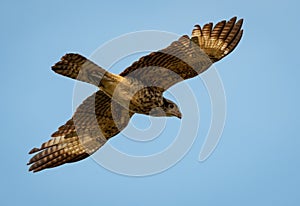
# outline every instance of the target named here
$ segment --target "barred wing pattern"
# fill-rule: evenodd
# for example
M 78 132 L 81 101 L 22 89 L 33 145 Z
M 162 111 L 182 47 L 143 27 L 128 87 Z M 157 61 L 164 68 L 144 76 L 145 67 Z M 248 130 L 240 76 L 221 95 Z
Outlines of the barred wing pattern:
M 193 77 L 207 70 L 214 62 L 218 61 L 233 51 L 242 37 L 243 32 L 242 28 L 243 18 L 236 22 L 237 18 L 235 17 L 226 22 L 225 20 L 218 23 L 213 27 L 213 23 L 205 24 L 202 28 L 197 24 L 192 32 L 192 37 L 190 38 L 186 35 L 183 36 L 166 48 L 156 52 L 152 52 L 152 53 L 139 59 L 121 73 L 120 76 L 131 76 L 138 79 L 148 86 L 155 86 L 160 87 L 163 91 L 166 90 L 173 85 L 179 82 Z
M 87 157 L 97 150 L 110 138 L 114 136 L 127 126 L 130 119 L 133 114 L 116 103 L 111 101 L 109 97 L 101 91 L 98 91 L 86 99 L 77 109 L 72 118 L 64 125 L 59 128 L 56 132 L 52 134 L 52 139 L 42 144 L 40 148 L 35 148 L 30 151 L 30 154 L 39 152 L 31 158 L 28 164 L 31 164 L 30 171 L 36 172 L 44 169 L 58 166 L 66 163 L 78 161 Z

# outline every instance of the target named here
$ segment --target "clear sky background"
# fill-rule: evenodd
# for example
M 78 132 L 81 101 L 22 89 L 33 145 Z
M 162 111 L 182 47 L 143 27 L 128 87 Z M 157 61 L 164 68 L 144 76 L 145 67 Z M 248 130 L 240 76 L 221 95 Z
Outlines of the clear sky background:
M 0 150 L 1 164 L 0 205 L 187 205 L 300 205 L 300 172 L 299 107 L 299 81 L 300 73 L 299 54 L 300 18 L 298 10 L 300 6 L 296 0 L 276 1 L 237 1 L 232 0 L 222 1 L 211 0 L 207 1 L 119 1 L 53 1 L 1 1 L 0 6 L 0 43 L 1 99 L 0 104 L 1 146 Z M 198 162 L 198 155 L 205 136 L 201 131 L 188 154 L 177 164 L 163 173 L 145 177 L 131 177 L 115 174 L 98 165 L 92 158 L 73 164 L 35 174 L 29 173 L 26 164 L 30 157 L 27 153 L 34 146 L 38 146 L 49 138 L 51 133 L 72 115 L 72 102 L 74 81 L 54 74 L 50 68 L 65 52 L 78 52 L 87 56 L 104 43 L 125 33 L 152 29 L 173 32 L 179 34 L 189 34 L 196 23 L 216 22 L 223 19 L 228 19 L 236 15 L 244 20 L 244 36 L 236 50 L 229 56 L 216 65 L 223 81 L 227 99 L 227 119 L 221 141 L 210 158 L 204 162 Z M 204 132 L 209 120 L 205 104 L 209 102 L 204 86 L 197 88 L 193 86 L 199 80 L 189 80 L 191 87 L 201 94 L 197 97 L 200 102 L 203 93 L 202 120 Z M 116 138 L 111 143 L 125 148 L 127 144 L 134 148 L 129 141 Z M 178 120 L 173 124 L 167 124 L 170 128 L 179 126 Z M 167 135 L 159 138 L 171 138 Z

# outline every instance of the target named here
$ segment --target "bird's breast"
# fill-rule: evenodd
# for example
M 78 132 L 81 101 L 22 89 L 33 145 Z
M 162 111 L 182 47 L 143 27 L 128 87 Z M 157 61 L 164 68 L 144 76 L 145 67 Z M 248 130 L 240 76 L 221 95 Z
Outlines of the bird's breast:
M 154 108 L 161 107 L 163 104 L 162 92 L 157 88 L 153 87 L 148 87 L 144 86 L 141 82 L 134 79 L 130 79 L 124 78 L 115 88 L 112 95 L 112 100 L 117 102 L 130 111 L 137 113 L 148 114 Z

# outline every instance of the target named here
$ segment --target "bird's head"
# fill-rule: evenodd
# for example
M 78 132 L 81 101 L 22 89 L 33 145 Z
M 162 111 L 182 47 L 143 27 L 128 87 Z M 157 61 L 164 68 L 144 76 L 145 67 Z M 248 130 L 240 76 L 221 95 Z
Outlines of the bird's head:
M 165 116 L 174 116 L 179 118 L 180 120 L 182 117 L 182 115 L 180 111 L 178 106 L 173 102 L 170 100 L 164 98 L 163 100 L 164 104 L 163 104 L 162 108 L 165 114 Z
M 182 115 L 180 111 L 178 106 L 173 102 L 170 100 L 163 98 L 163 104 L 159 107 L 153 108 L 149 113 L 149 115 L 157 117 L 170 117 L 172 116 L 177 117 L 181 119 L 182 117 Z

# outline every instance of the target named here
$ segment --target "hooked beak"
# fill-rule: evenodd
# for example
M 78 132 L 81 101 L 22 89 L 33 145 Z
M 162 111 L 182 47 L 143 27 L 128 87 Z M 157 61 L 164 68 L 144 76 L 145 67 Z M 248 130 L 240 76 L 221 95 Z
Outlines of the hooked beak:
M 182 116 L 181 112 L 177 111 L 179 112 L 175 112 L 174 115 L 176 117 L 180 119 L 182 118 Z

